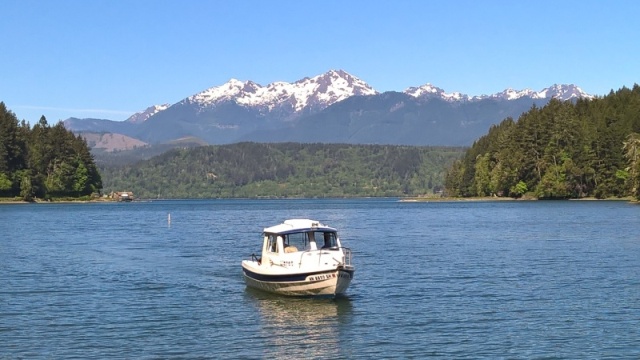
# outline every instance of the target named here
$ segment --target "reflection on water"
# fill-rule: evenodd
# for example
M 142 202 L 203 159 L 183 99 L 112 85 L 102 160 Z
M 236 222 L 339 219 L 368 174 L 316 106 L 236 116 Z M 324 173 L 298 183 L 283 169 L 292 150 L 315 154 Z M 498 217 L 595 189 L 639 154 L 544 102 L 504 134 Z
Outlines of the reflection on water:
M 316 358 L 339 358 L 341 353 L 340 345 L 345 343 L 341 337 L 341 328 L 351 321 L 352 304 L 348 297 L 340 297 L 333 299 L 301 298 L 280 296 L 248 288 L 246 294 L 247 300 L 255 306 L 261 317 L 260 335 L 265 341 L 267 355 L 279 358 L 300 358 L 304 356 Z

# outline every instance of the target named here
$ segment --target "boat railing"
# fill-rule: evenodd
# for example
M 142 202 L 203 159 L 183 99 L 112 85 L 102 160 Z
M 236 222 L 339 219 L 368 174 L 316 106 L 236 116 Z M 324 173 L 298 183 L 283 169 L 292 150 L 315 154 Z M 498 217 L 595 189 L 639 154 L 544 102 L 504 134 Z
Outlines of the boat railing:
M 303 258 L 304 260 L 304 255 L 307 253 L 311 254 L 316 253 L 318 254 L 318 264 L 320 264 L 322 257 L 322 249 L 317 249 L 315 250 L 305 250 L 301 252 L 300 259 L 298 266 L 302 266 Z
M 351 266 L 352 264 L 352 253 L 351 249 L 346 247 L 341 247 L 342 250 L 344 258 L 343 265 L 346 266 Z
M 324 256 L 329 256 L 335 260 L 339 265 L 346 266 L 352 266 L 352 252 L 350 248 L 344 247 L 335 247 L 330 250 L 341 250 L 343 255 L 342 262 L 334 257 L 335 252 L 331 251 L 328 255 L 326 252 L 327 249 L 305 250 L 300 252 L 300 259 L 298 265 L 299 266 L 303 265 L 302 264 L 305 253 L 318 253 L 318 263 L 320 263 Z

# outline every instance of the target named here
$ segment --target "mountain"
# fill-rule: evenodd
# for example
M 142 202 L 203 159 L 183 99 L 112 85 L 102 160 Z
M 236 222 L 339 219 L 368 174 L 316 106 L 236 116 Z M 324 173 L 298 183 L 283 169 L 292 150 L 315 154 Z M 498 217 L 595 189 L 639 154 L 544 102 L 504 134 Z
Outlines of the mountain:
M 447 93 L 442 89 L 428 83 L 419 87 L 410 87 L 403 92 L 417 98 L 429 99 L 436 98 L 450 102 L 469 101 L 481 101 L 486 99 L 505 100 L 516 100 L 521 98 L 542 99 L 546 99 L 555 98 L 562 101 L 572 100 L 580 98 L 590 99 L 594 97 L 588 94 L 576 85 L 561 85 L 555 84 L 538 92 L 529 89 L 519 90 L 515 90 L 510 88 L 498 93 L 490 95 L 471 96 L 457 92 L 451 93 Z
M 93 132 L 102 133 L 106 132 L 123 133 L 127 133 L 131 132 L 135 125 L 143 123 L 152 116 L 166 109 L 171 105 L 165 104 L 163 105 L 154 105 L 141 112 L 137 112 L 124 121 L 116 121 L 104 119 L 86 118 L 81 119 L 77 118 L 70 118 L 63 121 L 65 127 L 75 132 Z
M 364 96 L 378 93 L 363 81 L 341 70 L 333 71 L 324 74 L 290 83 L 278 82 L 263 86 L 251 81 L 245 82 L 233 79 L 220 86 L 210 88 L 189 97 L 156 114 L 127 134 L 149 143 L 160 143 L 172 140 L 177 137 L 196 136 L 212 144 L 220 144 L 231 143 L 250 133 L 280 128 L 304 116 L 318 112 L 333 104 L 354 96 Z
M 453 103 L 443 98 L 419 98 L 403 93 L 393 92 L 363 97 L 352 97 L 329 107 L 322 111 L 302 118 L 296 123 L 286 129 L 266 130 L 250 133 L 240 138 L 239 141 L 267 142 L 278 142 L 289 141 L 293 142 L 414 145 L 419 146 L 468 146 L 487 132 L 491 125 L 495 124 L 508 117 L 515 118 L 530 109 L 532 105 L 543 106 L 549 100 L 524 97 L 515 100 L 487 99 Z
M 498 123 L 507 117 L 517 117 L 533 105 L 542 106 L 553 97 L 563 101 L 593 97 L 574 85 L 554 85 L 540 91 L 507 89 L 492 95 L 471 96 L 457 92 L 449 93 L 431 84 L 408 88 L 402 92 L 379 93 L 364 81 L 342 70 L 332 70 L 314 77 L 301 79 L 293 83 L 276 82 L 263 86 L 251 81 L 230 80 L 226 83 L 187 97 L 178 103 L 153 106 L 123 122 L 99 119 L 66 119 L 64 125 L 75 132 L 103 132 L 119 133 L 150 144 L 166 143 L 179 138 L 196 137 L 209 144 L 224 144 L 242 141 L 271 142 L 294 141 L 298 142 L 361 143 L 410 145 L 469 145 L 476 139 L 486 133 L 491 125 Z
M 78 133 L 110 133 L 129 134 L 133 132 L 135 128 L 135 124 L 125 121 L 116 121 L 104 119 L 86 118 L 75 118 L 71 117 L 63 121 L 63 125 L 68 129 Z
M 306 111 L 314 111 L 323 109 L 330 105 L 356 95 L 372 95 L 378 93 L 363 81 L 341 70 L 332 70 L 327 73 L 310 78 L 304 78 L 293 83 L 275 82 L 263 87 L 251 81 L 244 82 L 233 79 L 221 86 L 211 88 L 187 98 L 178 104 L 196 105 L 202 111 L 208 108 L 212 108 L 222 103 L 232 101 L 239 105 L 258 109 L 262 113 L 270 113 L 275 111 L 289 115 Z
M 162 105 L 154 105 L 149 107 L 142 112 L 138 112 L 129 117 L 126 122 L 137 124 L 141 123 L 147 120 L 152 116 L 162 111 L 167 109 L 171 104 L 164 104 Z

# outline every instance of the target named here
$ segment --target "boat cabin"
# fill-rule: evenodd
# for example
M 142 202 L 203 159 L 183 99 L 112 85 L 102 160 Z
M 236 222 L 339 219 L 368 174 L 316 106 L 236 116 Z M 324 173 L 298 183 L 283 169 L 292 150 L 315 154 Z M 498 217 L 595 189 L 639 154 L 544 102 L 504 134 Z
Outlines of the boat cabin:
M 265 228 L 263 234 L 263 247 L 262 252 L 263 258 L 268 257 L 276 257 L 288 254 L 321 250 L 334 251 L 340 249 L 340 244 L 336 229 L 324 225 L 316 221 L 304 219 L 287 220 L 283 223 L 269 228 Z

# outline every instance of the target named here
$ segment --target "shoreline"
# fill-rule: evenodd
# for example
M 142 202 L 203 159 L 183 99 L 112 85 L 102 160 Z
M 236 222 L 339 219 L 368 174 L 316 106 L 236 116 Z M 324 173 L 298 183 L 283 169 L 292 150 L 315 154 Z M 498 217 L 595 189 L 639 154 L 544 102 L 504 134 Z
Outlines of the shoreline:
M 25 204 L 40 204 L 73 203 L 98 203 L 117 202 L 117 201 L 109 199 L 78 200 L 56 200 L 48 201 L 38 200 L 31 202 L 26 201 L 22 200 L 8 200 L 0 198 L 0 206 L 4 204 L 8 205 Z
M 640 200 L 633 199 L 632 197 L 599 199 L 592 197 L 588 197 L 576 199 L 550 200 L 541 200 L 537 198 L 529 197 L 524 198 L 494 197 L 471 197 L 467 198 L 459 197 L 408 197 L 406 198 L 399 198 L 397 202 L 485 202 L 495 202 L 512 201 L 516 202 L 520 201 L 626 201 L 632 203 L 640 203 Z M 4 204 L 8 205 L 31 204 L 49 204 L 88 203 L 118 203 L 113 199 L 106 199 L 102 198 L 86 200 L 68 200 L 70 199 L 48 201 L 38 200 L 31 202 L 20 200 L 0 198 L 0 206 Z M 204 200 L 202 199 L 192 199 L 195 200 Z M 189 199 L 180 199 L 183 200 L 191 200 Z M 369 197 L 361 197 L 364 198 L 371 198 Z M 257 197 L 255 200 L 259 200 Z
M 594 197 L 588 197 L 576 199 L 543 200 L 531 197 L 521 198 L 497 197 L 471 197 L 467 198 L 459 197 L 413 197 L 409 198 L 403 198 L 398 201 L 401 202 L 484 202 L 507 201 L 617 201 L 638 202 L 638 200 L 634 200 L 632 197 L 599 199 Z

